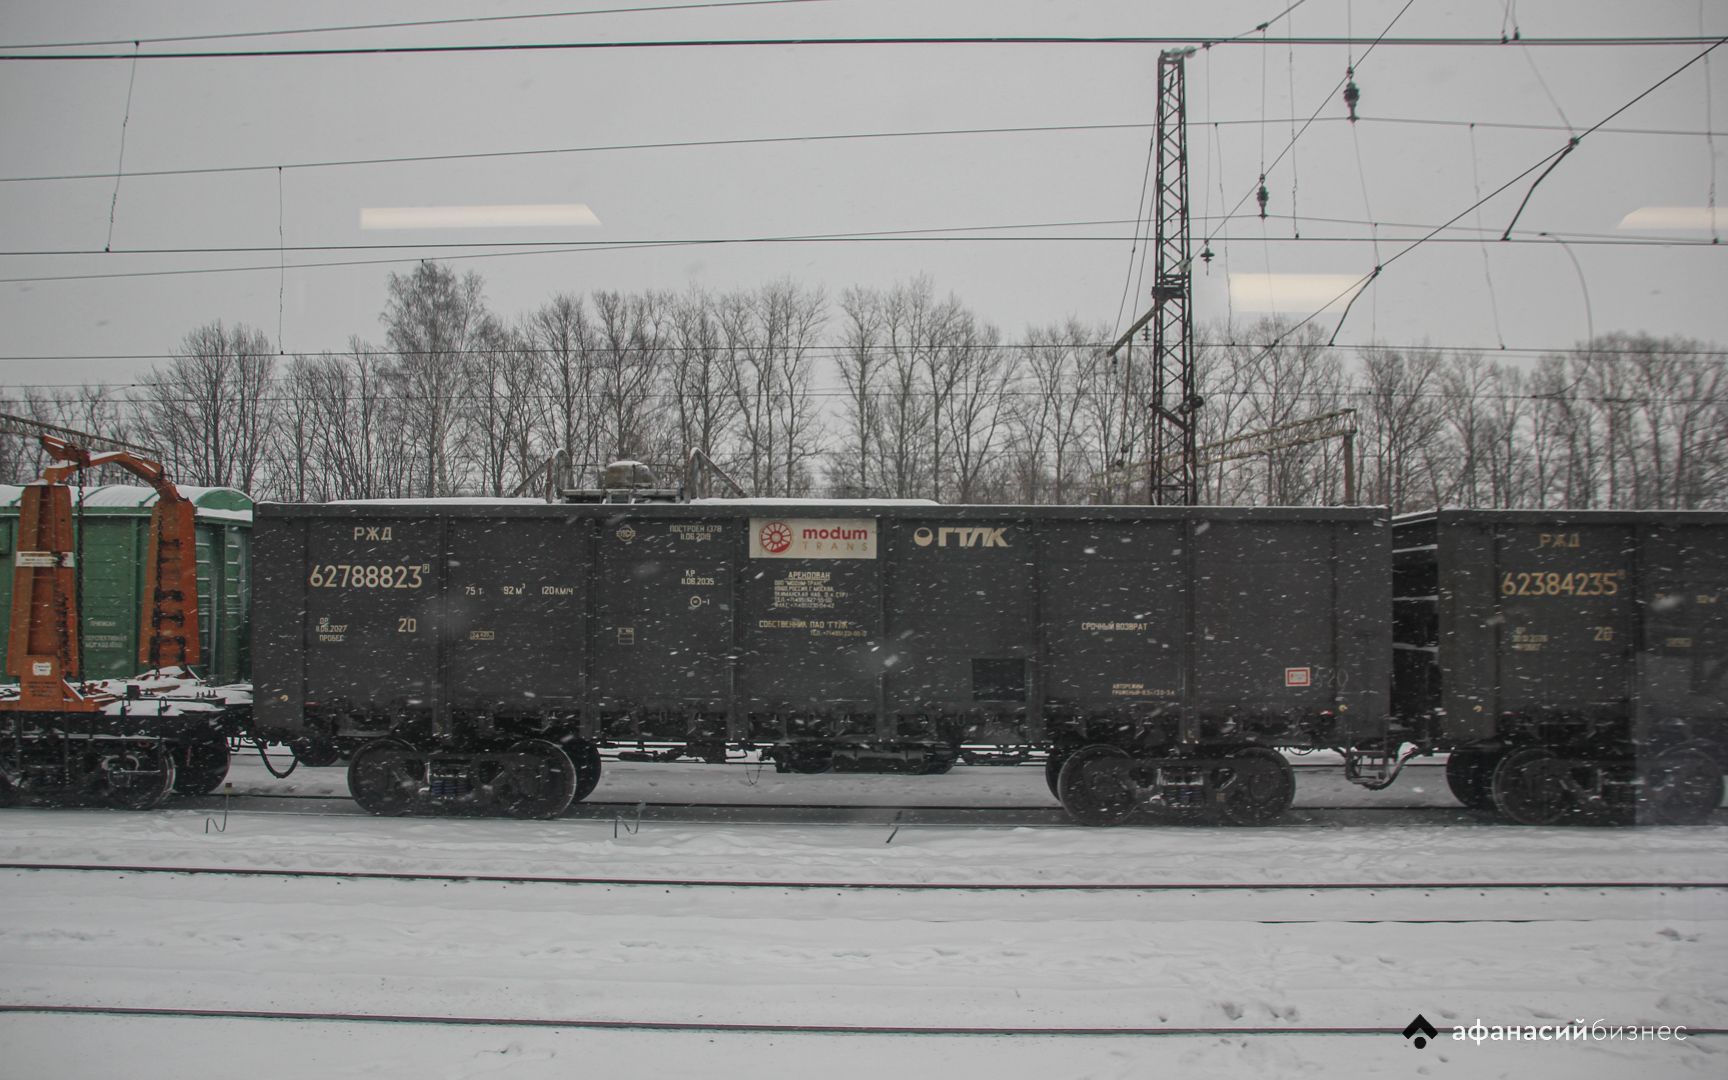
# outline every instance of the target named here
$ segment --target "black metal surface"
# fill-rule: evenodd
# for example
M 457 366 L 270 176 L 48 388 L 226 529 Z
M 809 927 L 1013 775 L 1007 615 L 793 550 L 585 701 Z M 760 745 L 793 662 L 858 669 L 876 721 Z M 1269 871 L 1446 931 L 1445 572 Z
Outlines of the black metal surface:
M 1697 737 L 1719 740 L 1728 710 L 1728 616 L 1721 605 L 1728 580 L 1728 513 L 1709 512 L 1525 511 L 1448 510 L 1401 517 L 1395 524 L 1396 712 L 1414 729 L 1427 729 L 1449 746 L 1528 733 L 1544 724 L 1647 744 Z
M 1185 742 L 1337 745 L 1380 736 L 1390 677 L 1389 525 L 1374 510 L 1105 507 L 949 507 L 857 504 L 596 506 L 428 501 L 258 508 L 258 726 L 293 735 L 307 723 L 355 738 L 412 728 L 455 739 L 565 730 L 611 741 L 688 740 L 693 756 L 712 756 L 728 743 L 789 744 L 813 740 L 906 747 L 1108 741 L 1153 748 Z M 914 755 L 881 766 L 911 769 L 931 760 Z

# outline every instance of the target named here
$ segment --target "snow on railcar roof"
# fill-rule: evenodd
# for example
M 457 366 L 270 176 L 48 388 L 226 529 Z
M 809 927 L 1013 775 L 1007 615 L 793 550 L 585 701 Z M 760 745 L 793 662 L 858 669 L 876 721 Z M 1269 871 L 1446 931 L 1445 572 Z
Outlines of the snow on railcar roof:
M 710 497 L 690 500 L 692 505 L 782 505 L 845 506 L 867 505 L 880 506 L 931 506 L 944 505 L 934 500 L 927 499 L 879 498 L 854 498 L 850 499 L 770 497 L 730 498 Z
M 194 505 L 196 515 L 199 519 L 252 523 L 252 498 L 235 488 L 215 486 L 175 485 L 181 495 Z M 84 487 L 82 507 L 89 511 L 99 513 L 107 512 L 146 511 L 155 506 L 159 498 L 153 488 L 139 485 L 106 484 Z M 24 488 L 19 485 L 0 485 L 0 512 L 16 512 Z
M 323 505 L 530 505 L 549 505 L 542 497 L 458 497 L 425 497 L 331 500 Z

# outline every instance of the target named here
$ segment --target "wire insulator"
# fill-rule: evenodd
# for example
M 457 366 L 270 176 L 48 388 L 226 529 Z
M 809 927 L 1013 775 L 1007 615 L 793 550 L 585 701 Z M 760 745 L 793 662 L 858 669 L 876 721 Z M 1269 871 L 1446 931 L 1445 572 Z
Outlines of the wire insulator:
M 1259 217 L 1264 220 L 1267 216 L 1267 206 L 1269 201 L 1270 195 L 1265 183 L 1265 175 L 1261 173 L 1260 180 L 1260 184 L 1256 196 L 1257 201 L 1259 205 Z
M 1342 95 L 1349 112 L 1349 119 L 1353 124 L 1357 119 L 1356 111 L 1360 96 L 1360 90 L 1353 80 L 1353 67 L 1347 69 L 1347 82 Z

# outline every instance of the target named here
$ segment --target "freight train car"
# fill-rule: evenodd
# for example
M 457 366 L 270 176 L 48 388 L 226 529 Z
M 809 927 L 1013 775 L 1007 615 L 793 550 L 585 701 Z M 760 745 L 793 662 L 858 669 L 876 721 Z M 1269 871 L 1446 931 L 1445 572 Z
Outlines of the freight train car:
M 1290 805 L 1295 780 L 1278 748 L 1343 747 L 1356 779 L 1385 775 L 1400 734 L 1389 726 L 1391 526 L 1379 510 L 754 503 L 551 505 L 517 499 L 259 506 L 255 528 L 255 726 L 315 754 L 349 753 L 352 794 L 374 813 L 431 809 L 552 816 L 599 781 L 600 746 L 623 748 L 622 757 L 724 761 L 728 752 L 758 750 L 785 769 L 944 771 L 966 748 L 1049 752 L 1051 787 L 1081 821 L 1118 822 L 1143 805 L 1179 814 L 1213 810 L 1238 823 L 1269 820 Z
M 1638 812 L 1657 822 L 1689 823 L 1701 820 L 1722 800 L 1723 753 L 1728 737 L 1728 514 L 1718 512 L 1441 510 L 1400 517 L 1395 524 L 1395 711 L 1410 740 L 1452 751 L 1446 773 L 1454 794 L 1469 807 L 1497 810 L 1518 823 L 1546 824 L 1581 815 L 1623 820 Z
M 140 659 L 139 636 L 145 604 L 146 555 L 155 490 L 134 485 L 99 485 L 82 489 L 82 503 L 74 496 L 74 532 L 84 530 L 74 548 L 82 554 L 80 598 L 83 672 L 90 679 L 126 679 L 147 667 Z M 243 492 L 228 488 L 180 487 L 180 491 L 195 507 L 201 674 L 208 684 L 233 684 L 250 680 L 250 535 L 253 503 Z M 13 556 L 22 487 L 0 484 L 0 556 Z M 0 573 L 0 610 L 11 609 L 12 575 Z M 8 644 L 0 637 L 0 661 Z

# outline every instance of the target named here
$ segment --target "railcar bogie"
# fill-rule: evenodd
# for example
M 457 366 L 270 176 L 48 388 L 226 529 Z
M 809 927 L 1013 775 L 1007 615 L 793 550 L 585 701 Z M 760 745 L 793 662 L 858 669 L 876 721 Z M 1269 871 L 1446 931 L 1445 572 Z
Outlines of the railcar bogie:
M 141 810 L 157 806 L 175 789 L 175 744 L 154 736 L 103 736 L 49 729 L 28 723 L 28 714 L 14 714 L 23 717 L 26 730 L 0 770 L 0 805 L 12 805 L 25 796 L 53 804 L 106 806 L 118 809 Z
M 573 800 L 581 782 L 578 767 L 563 747 L 543 739 L 524 739 L 509 745 L 458 750 L 419 748 L 402 739 L 386 738 L 372 741 L 353 753 L 348 772 L 350 792 L 367 811 L 387 817 L 411 813 L 494 814 L 526 818 L 552 818 L 563 812 Z
M 1058 769 L 1057 793 L 1065 808 L 1083 824 L 1118 825 L 1140 810 L 1157 821 L 1216 820 L 1235 825 L 1265 825 L 1275 820 L 1291 807 L 1296 787 L 1294 771 L 1284 754 L 1266 746 L 1211 747 L 1200 755 L 1170 754 L 1138 755 L 1113 744 L 1092 744 L 1067 755 Z

